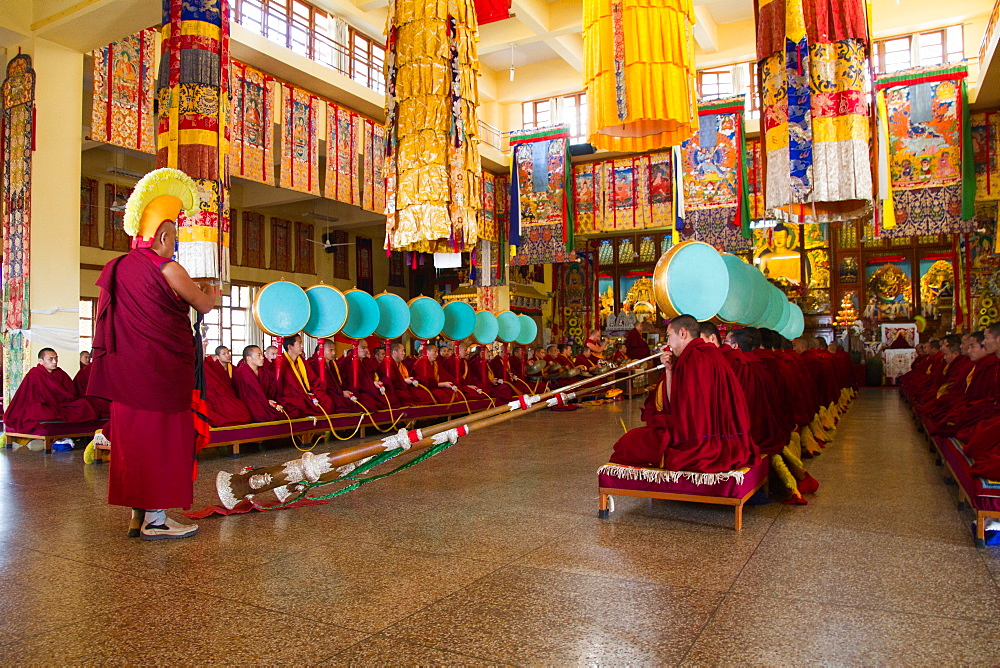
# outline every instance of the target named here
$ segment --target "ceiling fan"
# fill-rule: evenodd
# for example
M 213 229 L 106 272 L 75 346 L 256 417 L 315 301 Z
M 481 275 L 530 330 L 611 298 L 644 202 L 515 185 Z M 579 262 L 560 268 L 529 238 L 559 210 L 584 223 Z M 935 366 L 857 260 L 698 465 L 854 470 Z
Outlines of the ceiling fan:
M 324 249 L 329 249 L 340 246 L 352 246 L 356 244 L 353 242 L 335 243 L 328 241 L 317 241 L 312 239 L 308 239 L 307 241 L 323 246 Z

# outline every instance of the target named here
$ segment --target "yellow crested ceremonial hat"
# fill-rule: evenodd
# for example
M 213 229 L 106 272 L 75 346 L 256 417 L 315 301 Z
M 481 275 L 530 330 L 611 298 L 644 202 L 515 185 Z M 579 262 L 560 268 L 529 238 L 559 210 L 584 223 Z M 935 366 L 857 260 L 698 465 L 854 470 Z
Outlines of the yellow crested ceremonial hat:
M 161 168 L 148 173 L 139 180 L 130 196 L 126 205 L 124 219 L 124 231 L 133 237 L 133 247 L 141 247 L 150 244 L 159 226 L 166 220 L 176 221 L 181 211 L 193 211 L 197 208 L 200 198 L 199 189 L 194 180 L 180 170 L 169 168 Z

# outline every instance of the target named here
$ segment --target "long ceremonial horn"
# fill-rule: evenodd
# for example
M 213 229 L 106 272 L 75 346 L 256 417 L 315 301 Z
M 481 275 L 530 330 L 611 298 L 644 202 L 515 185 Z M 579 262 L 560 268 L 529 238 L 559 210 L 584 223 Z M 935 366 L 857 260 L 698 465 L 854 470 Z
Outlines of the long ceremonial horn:
M 337 469 L 395 448 L 420 449 L 434 444 L 434 435 L 457 429 L 457 436 L 500 423 L 517 416 L 559 404 L 569 398 L 566 392 L 551 392 L 541 396 L 522 396 L 517 401 L 461 419 L 449 421 L 420 430 L 404 431 L 387 438 L 322 455 L 307 453 L 301 458 L 283 464 L 255 469 L 236 474 L 220 471 L 216 481 L 218 495 L 224 506 L 231 509 L 243 498 L 306 481 L 311 482 L 332 482 L 342 475 Z M 613 379 L 601 385 L 586 389 L 584 394 L 591 394 L 604 388 L 659 369 L 662 365 L 622 378 Z M 649 359 L 635 360 L 633 366 Z M 573 388 L 585 383 L 576 383 Z M 333 471 L 336 475 L 326 476 Z

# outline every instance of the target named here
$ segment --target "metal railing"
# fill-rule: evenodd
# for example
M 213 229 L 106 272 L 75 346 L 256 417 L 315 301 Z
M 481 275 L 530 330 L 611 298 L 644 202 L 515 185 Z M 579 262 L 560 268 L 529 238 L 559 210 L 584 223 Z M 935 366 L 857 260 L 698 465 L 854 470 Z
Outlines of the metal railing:
M 979 62 L 981 67 L 987 65 L 986 52 L 992 39 L 995 30 L 998 22 L 1000 22 L 1000 0 L 997 0 L 990 15 L 979 52 Z

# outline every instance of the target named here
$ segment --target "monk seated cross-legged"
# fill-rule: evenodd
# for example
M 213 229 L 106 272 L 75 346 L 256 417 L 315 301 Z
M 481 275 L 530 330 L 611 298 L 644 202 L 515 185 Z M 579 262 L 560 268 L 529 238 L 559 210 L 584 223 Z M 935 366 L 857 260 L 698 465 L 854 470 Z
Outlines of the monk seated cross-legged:
M 111 402 L 105 399 L 88 394 L 88 389 L 89 381 L 93 368 L 91 363 L 92 359 L 92 355 L 90 351 L 82 351 L 80 354 L 80 369 L 74 377 L 73 382 L 74 387 L 78 396 L 85 397 L 91 403 L 98 414 L 99 419 L 108 419 L 110 415 Z
M 38 355 L 39 363 L 26 374 L 4 413 L 4 430 L 11 433 L 33 434 L 46 422 L 59 421 L 76 424 L 97 420 L 100 416 L 93 405 L 85 398 L 78 395 L 73 382 L 67 373 L 58 367 L 58 354 L 51 348 L 43 348 Z
M 206 357 L 204 361 L 204 374 L 205 382 L 207 418 L 212 427 L 219 427 L 250 423 L 252 419 L 251 413 L 244 402 L 240 400 L 235 391 L 227 367 L 231 368 L 231 353 L 228 348 L 221 346 L 217 350 L 221 349 L 226 354 L 218 359 Z
M 353 393 L 362 406 L 370 412 L 384 410 L 388 407 L 383 384 L 377 379 L 377 368 L 369 354 L 369 345 L 366 340 L 359 340 L 356 349 L 349 349 L 344 357 L 338 361 L 343 389 Z
M 330 415 L 336 412 L 336 406 L 333 401 L 319 385 L 318 377 L 303 360 L 303 346 L 301 334 L 285 338 L 283 344 L 284 354 L 275 361 L 277 372 L 277 400 L 292 418 Z
M 435 403 L 449 405 L 463 401 L 463 396 L 454 383 L 446 379 L 440 372 L 438 358 L 438 346 L 429 343 L 424 349 L 424 354 L 414 363 L 413 374 L 421 386 L 427 388 L 435 396 Z
M 664 374 L 641 413 L 646 426 L 632 429 L 617 441 L 610 462 L 619 464 L 706 473 L 726 472 L 755 464 L 758 458 L 757 448 L 751 441 L 749 415 L 742 389 L 719 349 L 700 338 L 699 323 L 691 315 L 681 315 L 671 321 L 667 328 L 667 344 L 659 359 L 665 367 Z
M 387 401 L 393 410 L 404 407 L 434 404 L 436 400 L 431 391 L 420 386 L 418 380 L 412 376 L 404 361 L 406 354 L 404 345 L 400 343 L 393 343 L 389 349 L 389 354 L 383 361 L 379 370 L 379 376 L 387 392 Z
M 276 379 L 264 370 L 265 358 L 259 346 L 253 345 L 244 347 L 242 359 L 234 371 L 233 380 L 237 396 L 243 401 L 250 413 L 253 422 L 270 422 L 286 418 L 280 405 L 273 399 Z

